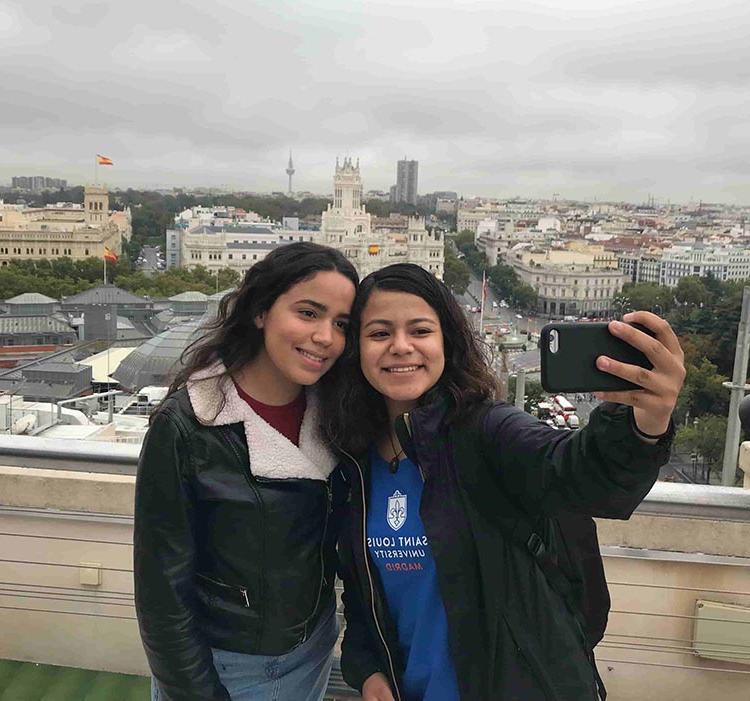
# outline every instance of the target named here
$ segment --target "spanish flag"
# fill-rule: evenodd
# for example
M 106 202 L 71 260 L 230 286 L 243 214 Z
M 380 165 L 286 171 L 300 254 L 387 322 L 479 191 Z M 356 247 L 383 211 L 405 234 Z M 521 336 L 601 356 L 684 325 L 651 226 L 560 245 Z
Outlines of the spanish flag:
M 97 155 L 97 163 L 98 165 L 102 165 L 113 166 L 114 165 L 112 160 L 108 157 L 98 154 Z
M 114 263 L 118 262 L 118 255 L 106 246 L 104 250 L 103 258 L 107 261 Z

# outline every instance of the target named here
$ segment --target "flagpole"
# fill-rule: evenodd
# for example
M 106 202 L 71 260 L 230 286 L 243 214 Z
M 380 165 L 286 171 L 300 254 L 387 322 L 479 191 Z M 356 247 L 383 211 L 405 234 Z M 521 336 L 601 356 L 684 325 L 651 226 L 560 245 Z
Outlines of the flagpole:
M 483 319 L 485 302 L 486 290 L 486 271 L 483 270 L 483 274 L 481 292 L 480 310 L 479 331 L 481 337 L 483 330 Z

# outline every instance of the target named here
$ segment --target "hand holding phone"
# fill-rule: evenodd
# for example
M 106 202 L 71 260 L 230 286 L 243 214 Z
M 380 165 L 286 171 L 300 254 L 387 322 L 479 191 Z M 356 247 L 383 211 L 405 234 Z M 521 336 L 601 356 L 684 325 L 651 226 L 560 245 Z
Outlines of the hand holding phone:
M 626 314 L 621 322 L 616 321 L 605 323 L 548 324 L 541 333 L 542 386 L 549 392 L 593 391 L 598 398 L 632 406 L 637 427 L 644 433 L 658 436 L 666 431 L 685 377 L 684 355 L 674 332 L 665 320 L 650 312 L 640 311 Z
M 634 390 L 606 391 L 596 393 L 600 399 L 632 406 L 636 424 L 640 431 L 646 434 L 657 436 L 662 434 L 668 429 L 672 413 L 685 378 L 684 355 L 676 335 L 667 321 L 650 312 L 640 311 L 626 314 L 621 322 L 610 322 L 610 333 L 643 352 L 653 366 L 650 370 L 622 362 L 604 355 L 597 358 L 597 368 L 614 376 L 634 383 L 643 389 Z M 652 337 L 636 328 L 631 324 L 642 324 L 652 333 Z
M 598 390 L 620 390 L 641 388 L 637 384 L 608 373 L 597 368 L 597 357 L 604 355 L 625 363 L 649 369 L 653 367 L 644 353 L 611 333 L 608 322 L 578 322 L 574 323 L 556 322 L 543 327 L 540 338 L 541 358 L 541 381 L 545 390 L 551 393 L 578 392 L 592 392 Z M 640 327 L 643 332 L 651 333 L 646 327 Z

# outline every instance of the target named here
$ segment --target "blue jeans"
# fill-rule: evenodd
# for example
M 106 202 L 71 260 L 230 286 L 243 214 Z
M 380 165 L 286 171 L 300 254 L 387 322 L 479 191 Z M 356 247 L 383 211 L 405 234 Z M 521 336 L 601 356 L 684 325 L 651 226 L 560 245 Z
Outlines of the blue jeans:
M 253 655 L 212 648 L 214 664 L 221 681 L 230 694 L 232 701 L 322 701 L 327 687 L 333 659 L 333 649 L 339 630 L 335 607 L 331 606 L 330 612 L 323 615 L 317 627 L 308 640 L 288 653 L 278 656 Z M 156 682 L 152 680 L 152 701 L 158 701 L 162 698 Z

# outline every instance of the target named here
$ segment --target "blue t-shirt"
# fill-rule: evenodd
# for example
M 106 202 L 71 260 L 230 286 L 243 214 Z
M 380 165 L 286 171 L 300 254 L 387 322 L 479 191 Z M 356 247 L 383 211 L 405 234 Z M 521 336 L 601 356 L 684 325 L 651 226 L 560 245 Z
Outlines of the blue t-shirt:
M 371 481 L 368 507 L 367 540 L 370 555 L 380 575 L 389 611 L 397 625 L 400 647 L 407 665 L 403 680 L 405 701 L 458 701 L 459 695 L 455 671 L 449 650 L 447 618 L 438 586 L 434 560 L 419 512 L 424 485 L 418 467 L 409 459 L 401 460 L 396 474 L 390 474 L 387 462 L 372 448 L 371 453 Z

